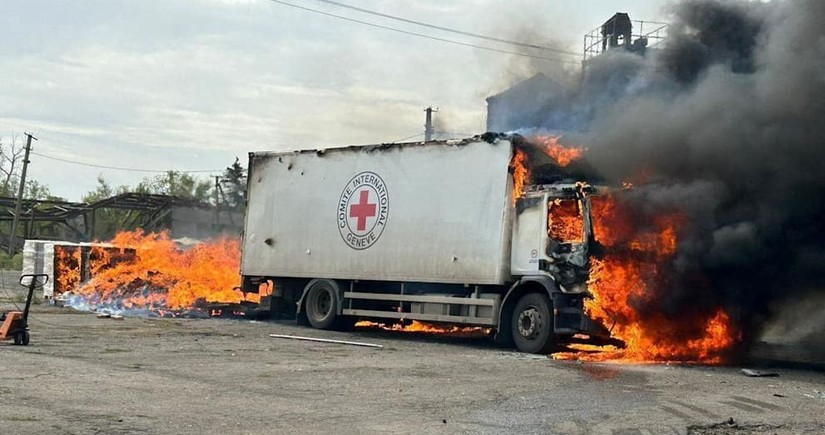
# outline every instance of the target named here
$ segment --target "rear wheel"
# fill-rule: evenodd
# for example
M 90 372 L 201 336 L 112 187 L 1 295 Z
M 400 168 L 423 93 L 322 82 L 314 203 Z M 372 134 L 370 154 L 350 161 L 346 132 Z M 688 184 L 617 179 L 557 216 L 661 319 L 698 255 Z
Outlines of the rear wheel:
M 523 296 L 516 304 L 511 321 L 511 333 L 516 346 L 520 351 L 530 353 L 548 353 L 552 350 L 553 344 L 551 302 L 547 295 L 539 293 L 530 293 Z
M 27 346 L 29 343 L 30 339 L 30 335 L 28 331 L 23 331 L 22 336 L 21 344 L 25 346 Z
M 14 333 L 13 337 L 13 341 L 15 345 L 19 345 L 23 344 L 24 336 L 24 332 L 26 331 L 18 331 Z
M 332 285 L 326 281 L 318 281 L 308 290 L 305 303 L 305 310 L 307 319 L 312 326 L 319 329 L 333 329 L 336 319 L 337 295 Z

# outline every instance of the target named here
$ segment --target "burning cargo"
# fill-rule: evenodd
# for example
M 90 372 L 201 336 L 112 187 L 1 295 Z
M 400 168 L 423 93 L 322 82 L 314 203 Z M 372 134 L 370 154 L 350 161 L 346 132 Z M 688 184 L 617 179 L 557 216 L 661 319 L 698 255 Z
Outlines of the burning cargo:
M 501 341 L 512 342 L 525 352 L 547 352 L 554 343 L 582 334 L 609 340 L 609 332 L 584 314 L 589 268 L 589 250 L 593 240 L 589 201 L 594 188 L 582 183 L 559 182 L 547 185 L 526 185 L 525 168 L 514 164 L 521 152 L 516 145 L 523 138 L 489 134 L 462 141 L 392 144 L 283 153 L 251 153 L 248 203 L 241 267 L 244 291 L 255 292 L 264 282 L 274 281 L 273 309 L 280 303 L 316 328 L 333 328 L 364 319 L 411 320 L 493 328 Z M 565 217 L 579 222 L 578 233 L 563 239 L 551 238 L 554 209 L 565 209 Z
M 135 253 L 133 249 L 123 248 L 101 243 L 75 243 L 63 241 L 35 240 L 26 240 L 24 244 L 24 251 L 23 274 L 45 274 L 52 278 L 43 287 L 43 297 L 49 299 L 77 289 L 83 284 L 92 279 L 96 274 L 105 269 L 112 267 L 120 262 L 132 259 Z
M 24 273 L 47 273 L 55 284 L 44 291 L 44 297 L 62 299 L 66 305 L 80 310 L 154 317 L 176 316 L 197 317 L 254 317 L 259 315 L 257 308 L 260 295 L 251 295 L 248 299 L 236 288 L 239 263 L 239 242 L 229 238 L 193 243 L 192 239 L 172 240 L 167 233 L 147 233 L 136 231 L 119 233 L 110 243 L 78 243 L 28 240 L 25 246 Z

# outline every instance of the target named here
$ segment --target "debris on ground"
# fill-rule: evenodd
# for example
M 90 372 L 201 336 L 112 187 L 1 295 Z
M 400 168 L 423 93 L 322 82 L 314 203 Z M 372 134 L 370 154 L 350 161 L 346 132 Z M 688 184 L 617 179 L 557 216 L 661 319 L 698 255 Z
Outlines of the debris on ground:
M 368 347 L 382 349 L 385 346 L 371 343 L 341 340 L 326 339 L 311 337 L 297 336 L 293 335 L 273 334 L 269 334 L 270 337 L 304 341 L 320 342 L 325 343 L 348 345 L 355 346 Z
M 504 359 L 532 360 L 546 360 L 550 357 L 547 355 L 536 354 L 532 354 L 517 352 L 499 352 L 499 358 Z
M 816 390 L 813 394 L 803 394 L 804 396 L 809 398 L 825 400 L 825 392 Z
M 775 372 L 763 371 L 743 368 L 741 370 L 744 375 L 750 377 L 779 377 L 779 374 Z

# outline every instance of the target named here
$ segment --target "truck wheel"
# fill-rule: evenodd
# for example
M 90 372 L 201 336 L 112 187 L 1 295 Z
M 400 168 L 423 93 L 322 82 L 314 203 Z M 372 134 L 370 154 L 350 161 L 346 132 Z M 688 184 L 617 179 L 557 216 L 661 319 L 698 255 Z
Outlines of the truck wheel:
M 19 331 L 14 333 L 13 338 L 14 341 L 13 341 L 15 345 L 21 345 L 23 342 L 23 331 Z
M 21 344 L 25 346 L 29 345 L 30 339 L 30 335 L 28 331 L 23 331 L 22 335 L 22 339 Z
M 306 297 L 305 306 L 305 311 L 309 322 L 314 328 L 321 329 L 332 329 L 335 323 L 336 317 L 337 296 L 334 288 L 327 281 L 317 281 L 309 290 Z
M 552 328 L 551 303 L 547 295 L 536 293 L 530 293 L 525 295 L 519 300 L 514 309 L 511 324 L 512 337 L 518 350 L 529 353 L 549 353 L 553 345 Z

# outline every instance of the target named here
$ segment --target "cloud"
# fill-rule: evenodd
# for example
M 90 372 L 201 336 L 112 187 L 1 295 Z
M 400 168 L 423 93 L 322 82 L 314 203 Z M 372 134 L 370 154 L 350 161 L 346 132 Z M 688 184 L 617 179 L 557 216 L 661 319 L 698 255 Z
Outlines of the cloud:
M 483 98 L 520 77 L 508 74 L 507 82 L 499 79 L 512 61 L 512 57 L 412 37 L 318 15 L 262 0 L 172 0 L 157 2 L 90 0 L 82 2 L 40 1 L 1 3 L 0 26 L 4 32 L 4 43 L 0 45 L 0 136 L 31 130 L 42 137 L 37 146 L 42 152 L 101 164 L 166 169 L 221 168 L 251 150 L 328 146 L 389 141 L 423 131 L 423 107 L 439 106 L 453 131 L 476 133 L 484 126 L 485 107 Z M 489 0 L 435 1 L 388 3 L 372 0 L 358 6 L 449 27 L 509 38 L 527 38 L 520 28 L 529 21 L 532 35 L 568 41 L 570 49 L 578 50 L 579 34 L 613 14 L 612 6 L 590 0 L 574 5 L 539 5 L 523 0 L 506 4 Z M 34 162 L 31 173 L 58 194 L 75 200 L 92 187 L 98 170 L 44 160 Z M 430 31 L 321 4 L 306 6 L 425 33 Z M 106 171 L 114 182 L 133 184 L 146 174 Z M 658 0 L 637 1 L 641 11 L 654 10 Z M 457 35 L 437 35 L 460 40 Z

